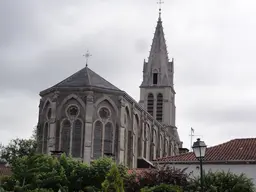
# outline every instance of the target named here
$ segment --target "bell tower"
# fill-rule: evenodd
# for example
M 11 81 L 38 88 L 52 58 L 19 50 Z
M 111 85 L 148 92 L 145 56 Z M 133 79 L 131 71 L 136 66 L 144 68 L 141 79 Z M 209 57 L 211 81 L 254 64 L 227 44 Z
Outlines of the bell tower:
M 157 120 L 163 124 L 167 126 L 171 126 L 175 127 L 175 113 L 176 109 L 175 104 L 175 92 L 173 84 L 174 66 L 174 60 L 169 61 L 166 43 L 163 30 L 161 15 L 161 8 L 159 11 L 159 16 L 149 56 L 148 61 L 144 60 L 143 71 L 143 80 L 140 86 L 140 104 Z

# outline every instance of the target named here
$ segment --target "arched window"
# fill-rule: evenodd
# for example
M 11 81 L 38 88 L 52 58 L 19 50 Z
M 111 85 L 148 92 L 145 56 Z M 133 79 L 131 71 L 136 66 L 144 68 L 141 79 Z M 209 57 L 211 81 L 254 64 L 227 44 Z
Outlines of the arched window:
M 142 128 L 143 127 L 139 126 L 137 117 L 136 115 L 135 130 L 137 130 L 137 155 L 138 157 L 142 156 L 142 142 L 141 144 L 142 138 Z
M 133 138 L 134 140 L 133 136 L 132 125 L 131 127 L 129 123 L 128 131 L 128 135 L 127 140 L 128 138 L 128 160 L 127 158 L 128 166 L 129 168 L 133 168 L 133 153 L 134 147 L 133 142 L 134 142 Z
M 120 141 L 119 136 L 119 127 L 116 123 L 115 134 L 115 140 L 114 144 L 115 142 L 114 146 L 115 150 L 114 148 L 114 153 L 117 154 L 118 154 L 119 148 L 119 139 Z
M 105 129 L 104 144 L 104 154 L 106 155 L 110 155 L 112 154 L 112 150 L 113 134 L 113 127 L 111 123 L 109 122 L 105 125 Z
M 43 149 L 43 139 L 44 125 L 43 123 L 39 124 L 38 123 L 37 130 L 37 136 L 38 148 L 38 152 L 40 153 L 44 152 L 42 151 Z
M 153 75 L 153 85 L 157 85 L 158 83 L 158 74 L 157 70 L 154 70 Z
M 71 124 L 69 120 L 64 120 L 63 125 L 62 123 L 61 138 L 61 151 L 62 151 L 68 155 L 69 155 L 70 151 L 70 140 L 71 136 L 70 138 L 71 130 Z
M 144 157 L 147 158 L 147 153 L 149 152 L 148 148 L 149 134 L 149 130 L 150 132 L 149 127 L 149 126 L 147 123 L 144 130 Z
M 98 121 L 95 123 L 94 132 L 93 149 L 93 155 L 94 159 L 96 159 L 102 156 L 102 136 L 103 124 L 99 121 Z
M 43 134 L 43 153 L 47 153 L 47 152 L 48 144 L 47 146 L 48 141 L 49 127 L 48 121 L 47 124 L 46 122 L 44 127 Z
M 154 97 L 152 93 L 151 93 L 149 94 L 148 94 L 147 109 L 148 113 L 152 115 L 153 117 L 154 105 Z
M 163 96 L 160 92 L 157 96 L 157 106 L 156 115 L 156 119 L 161 122 L 162 122 L 163 114 Z
M 160 133 L 159 142 L 160 156 L 161 158 L 163 154 L 163 138 L 161 134 Z
M 164 156 L 168 156 L 168 148 L 169 144 L 168 146 L 168 140 L 166 138 L 164 144 L 165 145 L 164 148 Z
M 82 141 L 82 122 L 80 120 L 76 120 L 74 123 L 73 129 L 72 144 L 72 156 L 75 157 L 81 157 L 81 153 Z
M 155 149 L 154 151 L 155 145 L 155 134 L 156 136 L 155 131 L 152 127 L 151 133 L 151 137 L 150 148 L 150 160 L 154 160 L 155 156 Z
M 47 119 L 50 120 L 51 118 L 52 112 L 51 108 L 49 108 L 47 114 Z
M 133 160 L 133 134 L 131 130 L 128 130 L 128 165 L 131 169 L 132 168 Z

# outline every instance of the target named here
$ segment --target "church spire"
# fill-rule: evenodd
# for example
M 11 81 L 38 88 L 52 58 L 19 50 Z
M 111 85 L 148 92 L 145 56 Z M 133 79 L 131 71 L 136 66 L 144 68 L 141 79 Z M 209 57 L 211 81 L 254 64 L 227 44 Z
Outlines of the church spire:
M 148 58 L 148 62 L 144 62 L 143 77 L 144 75 L 143 81 L 141 86 L 153 86 L 151 85 L 158 86 L 167 86 L 169 87 L 173 85 L 173 63 L 169 61 L 167 49 L 166 42 L 164 35 L 161 14 L 161 7 L 159 10 L 159 16 L 152 43 L 149 56 Z M 161 5 L 163 2 L 160 0 L 159 4 Z M 156 79 L 158 80 L 153 80 Z
M 159 17 L 157 23 L 156 29 L 155 31 L 153 40 L 151 48 L 149 58 L 149 62 L 152 58 L 157 57 L 165 57 L 163 58 L 168 59 L 168 55 L 166 43 L 163 30 L 161 15 L 161 11 L 159 14 Z

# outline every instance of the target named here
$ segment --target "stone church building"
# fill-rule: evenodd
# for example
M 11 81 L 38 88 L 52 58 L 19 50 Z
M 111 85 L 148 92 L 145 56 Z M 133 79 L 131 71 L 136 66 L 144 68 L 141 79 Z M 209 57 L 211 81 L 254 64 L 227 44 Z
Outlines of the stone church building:
M 112 156 L 117 163 L 122 163 L 131 168 L 141 167 L 141 163 L 146 162 L 149 164 L 153 159 L 180 154 L 179 150 L 182 146 L 175 124 L 175 92 L 173 84 L 174 68 L 174 62 L 169 60 L 167 50 L 162 24 L 161 15 L 159 15 L 150 53 L 148 61 L 144 61 L 143 68 L 143 81 L 140 87 L 140 102 L 136 101 L 124 91 L 119 89 L 93 71 L 87 66 L 54 86 L 39 93 L 41 97 L 39 108 L 38 137 L 39 146 L 38 147 L 39 152 L 49 154 L 53 151 L 62 151 L 76 159 L 89 163 L 94 159 L 105 156 Z

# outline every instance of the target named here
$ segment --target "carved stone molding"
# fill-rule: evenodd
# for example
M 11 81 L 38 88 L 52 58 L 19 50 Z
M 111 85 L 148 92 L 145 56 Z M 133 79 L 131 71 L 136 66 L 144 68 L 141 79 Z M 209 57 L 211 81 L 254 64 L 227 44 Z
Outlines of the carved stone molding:
M 125 107 L 125 101 L 123 97 L 121 96 L 120 95 L 118 99 L 121 105 L 121 107 Z
M 56 122 L 56 118 L 52 118 L 49 120 L 49 124 L 52 124 Z
M 93 103 L 94 99 L 94 95 L 93 92 L 87 92 L 87 94 L 86 99 L 87 103 Z
M 59 91 L 55 91 L 52 99 L 53 102 L 56 102 L 59 97 L 60 93 Z

